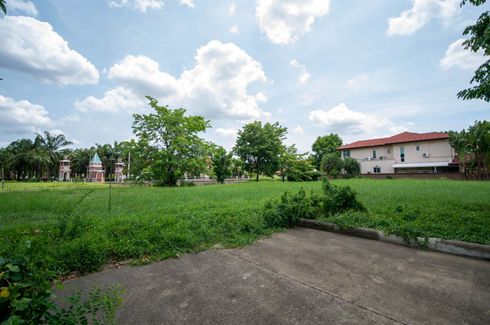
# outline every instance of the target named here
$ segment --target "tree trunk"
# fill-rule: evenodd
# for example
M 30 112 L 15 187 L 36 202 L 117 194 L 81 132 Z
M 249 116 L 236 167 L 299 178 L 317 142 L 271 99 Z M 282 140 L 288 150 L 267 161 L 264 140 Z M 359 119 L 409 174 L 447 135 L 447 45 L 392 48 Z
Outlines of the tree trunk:
M 256 182 L 259 182 L 259 173 L 257 170 L 256 177 Z

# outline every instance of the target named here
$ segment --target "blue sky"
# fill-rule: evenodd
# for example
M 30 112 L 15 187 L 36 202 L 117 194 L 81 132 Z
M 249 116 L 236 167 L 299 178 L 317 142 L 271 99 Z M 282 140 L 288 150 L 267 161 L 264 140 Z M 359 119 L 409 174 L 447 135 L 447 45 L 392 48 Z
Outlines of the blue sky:
M 3 44 L 0 50 L 0 90 L 0 146 L 20 137 L 29 137 L 42 130 L 62 132 L 78 146 L 89 146 L 132 138 L 132 114 L 151 112 L 144 95 L 150 95 L 173 107 L 184 107 L 192 114 L 200 114 L 211 120 L 213 128 L 204 133 L 206 138 L 228 148 L 233 146 L 237 129 L 253 120 L 276 122 L 288 127 L 288 143 L 296 143 L 300 151 L 308 151 L 317 136 L 332 132 L 339 133 L 346 142 L 392 134 L 406 130 L 424 132 L 466 128 L 475 120 L 489 119 L 489 104 L 482 101 L 460 101 L 455 94 L 467 86 L 483 56 L 465 51 L 459 46 L 464 27 L 473 22 L 488 5 L 478 8 L 470 6 L 459 8 L 459 0 L 374 0 L 370 1 L 284 0 L 233 1 L 207 0 L 99 0 L 39 1 L 7 0 L 8 16 L 0 18 L 0 34 Z

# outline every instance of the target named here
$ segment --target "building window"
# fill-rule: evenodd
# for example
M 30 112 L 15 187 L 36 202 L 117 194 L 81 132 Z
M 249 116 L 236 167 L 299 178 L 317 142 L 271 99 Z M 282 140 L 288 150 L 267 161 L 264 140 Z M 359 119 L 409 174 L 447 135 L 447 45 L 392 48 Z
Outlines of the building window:
M 373 150 L 372 153 L 372 158 L 375 159 L 376 159 L 377 155 L 376 157 L 376 150 Z
M 350 157 L 350 150 L 344 150 L 343 153 L 343 157 L 345 158 Z
M 388 147 L 387 152 L 389 155 L 391 152 L 391 151 Z
M 374 168 L 373 166 L 373 172 L 376 173 L 381 173 L 381 168 L 379 166 L 375 166 Z
M 420 148 L 418 144 L 416 147 L 416 151 L 420 151 Z
M 405 161 L 405 158 L 404 147 L 400 147 L 400 161 L 403 162 Z

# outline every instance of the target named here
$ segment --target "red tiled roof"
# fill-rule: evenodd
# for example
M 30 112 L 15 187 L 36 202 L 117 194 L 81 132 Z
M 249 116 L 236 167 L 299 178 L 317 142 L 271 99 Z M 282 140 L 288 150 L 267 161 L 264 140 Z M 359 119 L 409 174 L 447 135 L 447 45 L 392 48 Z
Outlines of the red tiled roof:
M 358 141 L 348 144 L 346 144 L 336 149 L 339 150 L 350 149 L 367 147 L 380 146 L 394 144 L 399 143 L 414 142 L 432 140 L 445 139 L 449 138 L 449 134 L 440 132 L 420 133 L 404 132 L 390 137 L 365 140 Z

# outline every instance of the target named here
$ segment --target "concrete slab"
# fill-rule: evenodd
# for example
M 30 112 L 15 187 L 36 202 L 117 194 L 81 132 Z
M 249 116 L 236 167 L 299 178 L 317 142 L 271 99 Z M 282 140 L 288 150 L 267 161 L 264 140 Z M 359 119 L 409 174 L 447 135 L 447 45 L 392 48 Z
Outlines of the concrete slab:
M 242 249 L 218 250 L 186 255 L 177 260 L 168 260 L 150 265 L 109 270 L 64 283 L 67 291 L 79 288 L 87 290 L 94 285 L 104 287 L 119 282 L 126 289 L 123 305 L 118 312 L 118 323 L 125 324 L 368 324 L 430 324 L 451 324 L 455 323 L 490 324 L 490 262 L 418 250 L 392 244 L 308 229 L 298 228 L 278 234 Z

